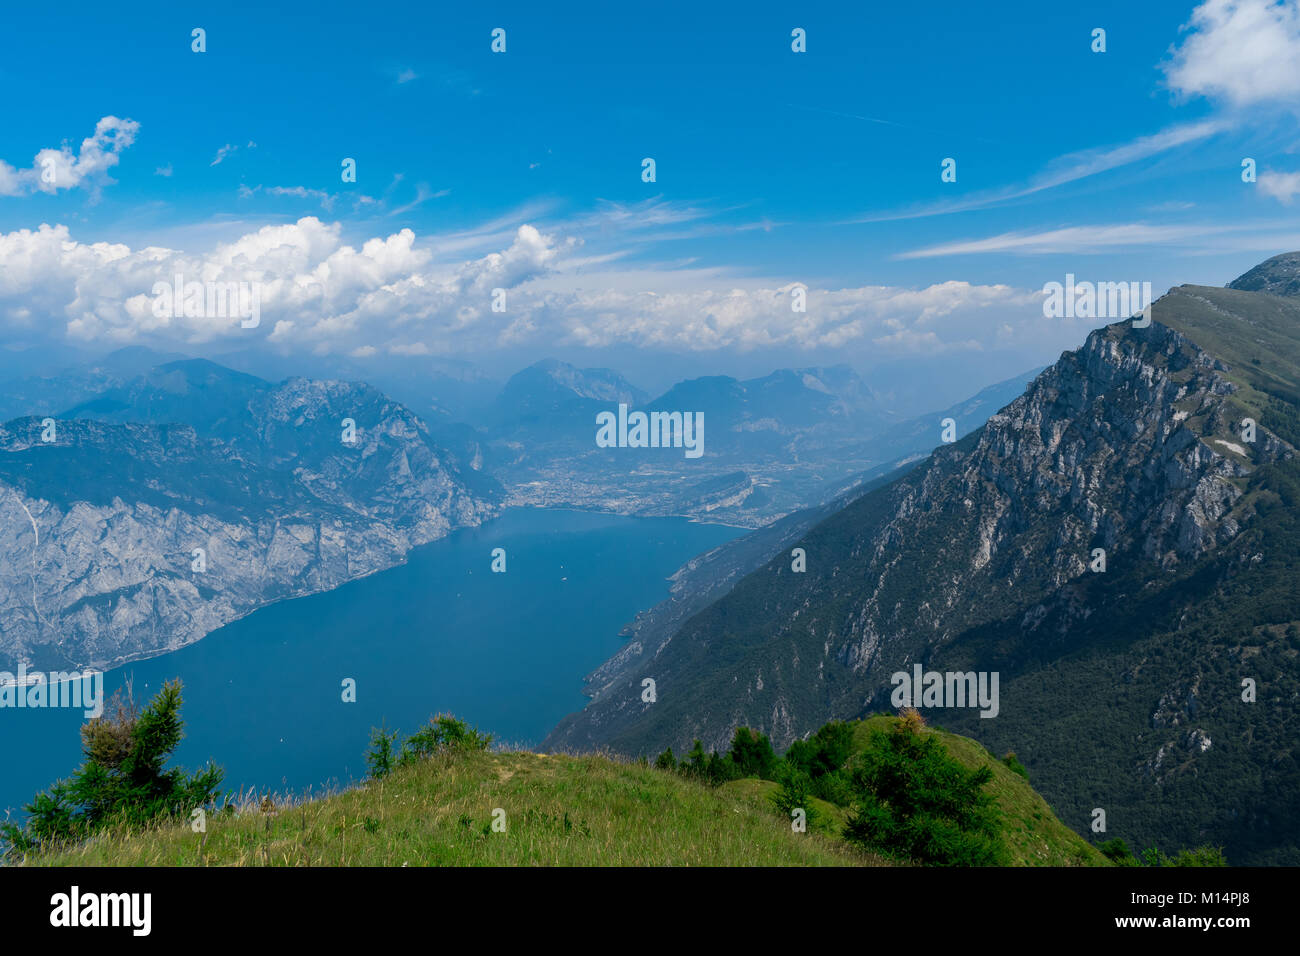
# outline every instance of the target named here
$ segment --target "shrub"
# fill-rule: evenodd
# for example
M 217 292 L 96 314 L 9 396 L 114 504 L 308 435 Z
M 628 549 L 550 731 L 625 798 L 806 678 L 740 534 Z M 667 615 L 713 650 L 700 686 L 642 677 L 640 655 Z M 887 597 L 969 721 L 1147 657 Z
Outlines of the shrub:
M 797 769 L 790 769 L 782 775 L 780 790 L 771 795 L 772 801 L 783 814 L 789 817 L 795 809 L 804 809 L 809 830 L 817 821 L 819 816 L 812 804 L 812 780 L 806 773 Z
M 855 760 L 850 771 L 856 806 L 844 833 L 851 842 L 880 849 L 924 864 L 969 866 L 1001 864 L 1007 856 L 1000 834 L 994 798 L 984 788 L 993 776 L 988 765 L 969 772 L 948 754 L 938 739 L 925 733 L 921 719 L 903 714 L 889 731 L 873 731 L 867 748 Z
M 1156 867 L 1224 867 L 1228 865 L 1222 848 L 1204 845 L 1194 849 L 1183 849 L 1171 858 L 1155 847 L 1149 847 L 1141 854 L 1141 865 Z
M 1119 837 L 1097 844 L 1097 849 L 1105 856 L 1117 864 L 1123 866 L 1137 866 L 1141 864 L 1132 853 L 1124 840 Z
M 662 770 L 675 771 L 678 766 L 677 760 L 673 753 L 671 748 L 668 748 L 657 757 L 654 764 L 655 767 Z
M 787 766 L 800 771 L 807 775 L 811 776 L 812 763 L 816 752 L 816 746 L 807 740 L 795 740 L 787 749 L 782 759 Z
M 761 779 L 774 779 L 777 760 L 769 738 L 765 735 L 746 727 L 738 727 L 734 733 L 729 756 L 738 777 L 757 777 Z
M 843 768 L 852 753 L 853 745 L 853 728 L 849 723 L 842 721 L 834 721 L 825 725 L 816 732 L 811 739 L 816 748 L 812 763 L 811 774 L 814 778 L 836 772 Z
M 393 745 L 398 735 L 396 731 L 390 732 L 383 728 L 372 728 L 370 748 L 366 756 L 369 777 L 373 779 L 382 779 L 394 768 L 394 750 Z
M 402 742 L 399 749 L 394 749 L 399 734 L 381 729 L 372 730 L 371 747 L 366 756 L 370 778 L 377 779 L 384 777 L 396 766 L 408 766 L 419 760 L 439 754 L 487 751 L 493 738 L 451 715 L 441 714 L 432 718 L 426 726 Z
M 711 785 L 718 786 L 730 780 L 737 779 L 746 775 L 741 773 L 729 755 L 723 755 L 713 752 L 708 758 L 705 768 L 705 777 Z
M 707 775 L 707 765 L 708 757 L 703 748 L 701 741 L 698 738 L 694 740 L 692 748 L 679 764 L 679 769 L 683 774 L 703 780 Z
M 854 794 L 851 781 L 847 773 L 843 771 L 823 775 L 812 779 L 812 789 L 813 795 L 834 805 L 844 807 L 851 805 Z
M 1224 867 L 1228 865 L 1223 848 L 1204 845 L 1198 848 L 1181 850 L 1172 860 L 1166 859 L 1164 865 L 1178 867 Z
M 839 771 L 851 755 L 853 746 L 853 726 L 843 721 L 832 721 L 821 728 L 808 740 L 794 742 L 787 751 L 784 759 L 790 764 L 805 773 L 813 779 Z
M 483 733 L 450 715 L 435 715 L 426 727 L 411 736 L 402 745 L 400 760 L 403 765 L 440 753 L 461 753 L 488 750 L 493 736 Z
M 1027 770 L 1021 763 L 1014 752 L 1009 752 L 1002 758 L 1002 762 L 1015 773 L 1028 780 L 1029 776 Z
M 12 823 L 0 824 L 0 836 L 11 852 L 28 852 L 83 839 L 115 823 L 138 826 L 163 818 L 188 816 L 193 810 L 215 803 L 224 772 L 213 764 L 192 774 L 180 769 L 164 770 L 166 762 L 183 738 L 181 682 L 168 681 L 144 710 L 138 710 L 129 691 L 116 693 L 101 716 L 86 723 L 80 730 L 85 761 L 69 780 L 59 781 L 25 807 L 29 815 L 22 827 Z

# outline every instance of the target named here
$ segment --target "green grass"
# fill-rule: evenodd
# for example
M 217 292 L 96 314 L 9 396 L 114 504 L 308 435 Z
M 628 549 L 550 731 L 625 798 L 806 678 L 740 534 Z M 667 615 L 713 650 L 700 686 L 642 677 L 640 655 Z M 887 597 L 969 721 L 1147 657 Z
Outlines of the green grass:
M 747 778 L 726 782 L 718 789 L 732 794 L 756 806 L 773 806 L 772 800 L 781 788 L 777 782 L 752 778 Z M 849 818 L 849 811 L 814 796 L 809 802 L 814 813 L 814 821 L 809 828 L 813 831 L 838 838 Z
M 294 866 L 515 866 L 840 866 L 885 865 L 887 861 L 820 833 L 795 834 L 777 809 L 755 793 L 709 787 L 654 768 L 592 756 L 577 757 L 483 752 L 437 756 L 394 771 L 381 782 L 267 813 L 250 806 L 235 814 L 208 815 L 206 841 L 183 823 L 140 832 L 110 831 L 81 846 L 25 860 L 26 865 L 125 866 L 247 865 Z M 506 832 L 493 832 L 491 825 L 495 808 L 506 811 Z
M 112 829 L 78 846 L 29 857 L 22 864 L 49 866 L 482 866 L 880 866 L 898 862 L 851 846 L 840 837 L 851 811 L 814 798 L 815 821 L 807 833 L 795 833 L 772 799 L 779 785 L 750 777 L 714 788 L 672 772 L 598 755 L 574 756 L 474 751 L 443 753 L 397 769 L 384 778 L 335 795 L 263 808 L 251 801 L 236 811 L 208 814 L 206 835 L 193 833 L 187 823 L 170 823 L 142 830 Z M 969 768 L 988 765 L 994 775 L 988 786 L 1001 810 L 1003 832 L 1013 866 L 1110 865 L 1092 845 L 1062 824 L 1030 784 L 973 740 L 929 727 L 921 732 L 938 735 L 951 756 Z M 886 730 L 894 717 L 881 716 L 854 723 L 855 748 L 864 746 L 872 729 Z M 493 831 L 496 809 L 505 810 L 505 832 Z

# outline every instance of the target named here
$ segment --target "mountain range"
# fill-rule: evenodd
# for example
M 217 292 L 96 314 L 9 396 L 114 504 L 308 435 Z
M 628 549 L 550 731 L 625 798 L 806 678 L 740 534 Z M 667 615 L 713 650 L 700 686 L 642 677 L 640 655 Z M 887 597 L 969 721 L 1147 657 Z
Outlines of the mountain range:
M 397 564 L 412 548 L 495 515 L 501 507 L 547 504 L 631 514 L 680 514 L 753 524 L 779 517 L 799 502 L 821 503 L 924 449 L 935 422 L 911 428 L 883 409 L 849 369 L 783 371 L 747 383 L 723 377 L 684 382 L 664 398 L 695 401 L 716 437 L 702 461 L 638 459 L 638 449 L 598 449 L 593 442 L 595 415 L 613 404 L 652 407 L 655 403 L 611 369 L 580 369 L 555 361 L 542 361 L 513 376 L 490 402 L 476 392 L 474 422 L 456 421 L 434 401 L 422 416 L 367 384 L 291 377 L 278 383 L 207 360 L 180 358 L 134 347 L 85 363 L 0 380 L 0 409 L 27 411 L 0 426 L 0 526 L 12 542 L 11 559 L 0 570 L 0 669 L 102 667 L 179 648 L 267 603 L 320 591 Z M 887 425 L 897 432 L 868 452 L 840 457 L 842 451 Z M 801 444 L 804 458 L 793 472 L 783 473 L 783 443 Z M 746 460 L 740 435 L 773 435 L 765 449 Z M 991 405 L 976 399 L 959 416 L 987 414 Z M 744 469 L 751 459 L 771 470 Z
M 1298 255 L 1265 262 L 1226 288 L 1179 286 L 1154 303 L 1149 326 L 1129 320 L 1096 330 L 978 429 L 827 515 L 822 511 L 770 549 L 774 556 L 745 576 L 734 574 L 640 647 L 628 646 L 593 676 L 590 704 L 551 732 L 548 748 L 652 755 L 668 747 L 721 746 L 737 725 L 755 727 L 784 747 L 827 722 L 890 709 L 897 672 L 997 672 L 1001 678 L 1001 711 L 991 720 L 968 708 L 940 708 L 934 718 L 997 749 L 1012 742 L 1037 785 L 1068 824 L 1084 832 L 1100 808 L 1130 843 L 1223 844 L 1235 863 L 1300 863 L 1300 829 L 1287 802 L 1300 786 L 1300 683 L 1296 682 L 1300 633 L 1295 574 L 1300 556 L 1300 298 L 1295 295 Z M 806 554 L 804 571 L 792 556 L 795 546 Z
M 1300 253 L 1266 261 L 1226 287 L 1178 286 L 1154 304 L 1149 325 L 1133 320 L 1102 327 L 1049 368 L 998 384 L 951 408 L 913 415 L 894 407 L 847 368 L 782 369 L 756 379 L 696 377 L 652 398 L 615 372 L 544 360 L 518 373 L 487 399 L 483 381 L 466 372 L 462 422 L 433 400 L 419 413 L 365 383 L 295 377 L 276 382 L 212 362 L 129 349 L 83 365 L 0 381 L 0 408 L 28 410 L 0 426 L 0 527 L 11 547 L 0 574 L 0 669 L 102 667 L 179 648 L 268 603 L 329 588 L 402 562 L 411 549 L 516 505 L 552 505 L 631 514 L 679 514 L 758 529 L 694 559 L 673 576 L 669 598 L 628 624 L 622 649 L 586 679 L 590 704 L 555 727 L 545 748 L 650 755 L 695 741 L 724 750 L 736 726 L 756 727 L 783 748 L 830 720 L 862 718 L 894 706 L 894 675 L 910 670 L 997 673 L 1002 693 L 995 720 L 956 706 L 933 716 L 997 751 L 1012 746 L 1065 823 L 1084 833 L 1099 808 L 1134 845 L 1225 845 L 1233 862 L 1300 863 L 1300 831 L 1285 801 L 1300 785 L 1295 580 L 1300 544 Z M 693 461 L 665 449 L 601 448 L 593 440 L 597 414 L 618 407 L 704 414 L 706 455 Z
M 199 360 L 166 363 L 56 418 L 16 418 L 0 427 L 0 532 L 10 546 L 0 570 L 0 670 L 21 660 L 37 670 L 102 667 L 179 648 L 267 603 L 327 589 L 396 564 L 410 549 L 495 514 L 501 495 L 496 483 L 432 442 L 424 421 L 365 384 L 290 379 L 276 385 Z
M 505 385 L 488 426 L 480 430 L 489 450 L 491 468 L 506 487 L 508 504 L 610 511 L 647 516 L 678 515 L 756 529 L 795 511 L 820 505 L 860 485 L 865 475 L 894 467 L 899 461 L 927 453 L 940 433 L 940 421 L 949 414 L 959 417 L 958 425 L 977 424 L 990 412 L 987 391 L 943 413 L 917 417 L 894 408 L 848 367 L 781 369 L 753 380 L 711 375 L 681 382 L 653 400 L 608 369 L 581 369 L 549 360 L 522 371 Z M 631 411 L 700 414 L 703 422 L 704 456 L 683 462 L 681 451 L 657 448 L 600 448 L 594 443 L 596 414 L 616 411 L 621 403 Z M 1031 373 L 991 388 L 1008 399 L 1022 390 Z

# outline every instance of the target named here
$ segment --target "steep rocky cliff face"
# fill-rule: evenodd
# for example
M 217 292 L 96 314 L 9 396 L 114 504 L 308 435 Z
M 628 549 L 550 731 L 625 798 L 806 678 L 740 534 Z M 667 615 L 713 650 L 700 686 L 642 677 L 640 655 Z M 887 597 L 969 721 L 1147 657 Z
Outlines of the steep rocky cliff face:
M 671 577 L 670 597 L 642 613 L 623 630 L 628 640 L 619 653 L 588 675 L 585 693 L 591 697 L 601 696 L 609 687 L 629 678 L 647 660 L 656 658 L 684 622 L 730 592 L 745 576 L 769 563 L 777 554 L 786 553 L 814 527 L 872 491 L 887 484 L 925 458 L 942 421 L 951 417 L 961 432 L 979 427 L 997 410 L 1021 394 L 1034 375 L 1030 373 L 990 386 L 968 399 L 933 414 L 899 423 L 879 438 L 873 454 L 879 456 L 888 448 L 890 461 L 860 474 L 852 488 L 824 504 L 792 513 L 768 525 L 692 559 Z M 582 715 L 575 715 L 556 728 L 550 739 L 564 739 L 570 723 Z
M 53 441 L 42 441 L 43 419 L 17 419 L 0 427 L 0 537 L 8 546 L 0 571 L 0 669 L 12 669 L 20 659 L 37 668 L 105 666 L 181 647 L 269 602 L 320 591 L 394 565 L 412 548 L 491 515 L 498 495 L 491 482 L 434 445 L 420 419 L 366 385 L 293 379 L 275 386 L 247 377 L 213 383 L 214 369 L 192 366 L 150 377 L 98 404 L 55 420 Z M 199 426 L 166 424 L 179 404 L 189 403 Z M 355 422 L 355 440 L 344 441 L 344 418 Z
M 761 727 L 782 746 L 830 718 L 858 709 L 919 653 L 1014 607 L 1030 607 L 1088 571 L 1095 549 L 1105 549 L 1108 566 L 1140 560 L 1166 570 L 1193 559 L 1237 534 L 1241 480 L 1259 463 L 1291 454 L 1290 446 L 1261 428 L 1254 444 L 1242 445 L 1234 385 L 1224 374 L 1227 367 L 1182 334 L 1157 322 L 1140 331 L 1124 323 L 1094 332 L 1079 351 L 1067 354 L 973 436 L 935 451 L 929 463 L 824 522 L 798 543 L 807 552 L 807 572 L 794 572 L 789 555 L 781 555 L 714 607 L 687 623 L 640 672 L 595 698 L 562 745 L 645 740 L 682 747 L 696 737 L 722 747 L 737 723 Z M 643 677 L 656 679 L 660 702 L 642 704 L 639 689 Z M 716 674 L 720 654 L 730 662 L 724 674 Z
M 973 710 L 946 709 L 938 720 L 1032 757 L 1043 789 L 1081 830 L 1098 804 L 1125 810 L 1129 835 L 1192 842 L 1209 832 L 1245 853 L 1272 818 L 1267 786 L 1255 786 L 1227 820 L 1203 800 L 1206 776 L 1300 774 L 1289 748 L 1272 746 L 1279 728 L 1296 728 L 1295 642 L 1300 645 L 1300 603 L 1293 588 L 1298 546 L 1276 544 L 1296 509 L 1289 506 L 1300 417 L 1300 302 L 1253 292 L 1182 286 L 1160 300 L 1147 329 L 1125 322 L 1097 330 L 976 432 L 940 449 L 911 473 L 847 506 L 790 544 L 806 551 L 807 571 L 797 573 L 788 550 L 740 582 L 729 594 L 687 620 L 650 655 L 623 655 L 586 709 L 565 720 L 546 742 L 555 749 L 601 746 L 632 754 L 688 747 L 694 738 L 722 750 L 739 724 L 759 728 L 781 748 L 831 720 L 890 708 L 891 675 L 921 662 L 926 668 L 998 671 L 1003 677 L 1000 717 L 981 720 Z M 1268 674 L 1276 709 L 1240 709 L 1240 678 Z M 1225 757 L 1225 742 L 1250 739 L 1260 749 Z M 1176 791 L 1185 802 L 1182 816 L 1155 810 Z M 644 695 L 645 680 L 654 681 L 655 701 Z

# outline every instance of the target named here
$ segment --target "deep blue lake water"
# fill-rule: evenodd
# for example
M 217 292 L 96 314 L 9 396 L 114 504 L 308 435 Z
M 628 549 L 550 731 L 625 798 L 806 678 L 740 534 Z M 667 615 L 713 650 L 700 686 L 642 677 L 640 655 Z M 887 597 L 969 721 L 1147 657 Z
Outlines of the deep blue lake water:
M 742 533 L 741 529 L 691 523 L 683 519 L 640 519 L 566 511 L 513 510 L 480 528 L 464 530 L 412 552 L 408 563 L 324 593 L 266 607 L 173 654 L 121 667 L 106 674 L 106 696 L 132 677 L 137 702 L 148 699 L 166 679 L 182 679 L 186 736 L 173 762 L 193 769 L 212 759 L 226 769 L 226 788 L 304 792 L 362 778 L 371 729 L 380 725 L 410 733 L 435 713 L 450 712 L 512 744 L 535 745 L 565 714 L 583 707 L 582 678 L 619 648 L 621 626 L 668 595 L 667 576 L 690 558 Z M 80 764 L 80 711 L 2 709 L 0 713 L 0 809 L 17 808 Z M 491 573 L 491 550 L 506 548 L 507 572 Z M 357 680 L 357 702 L 341 701 L 343 678 Z

